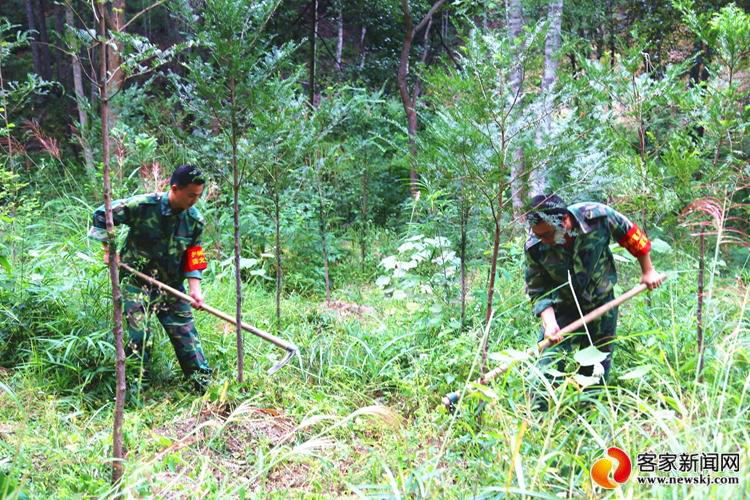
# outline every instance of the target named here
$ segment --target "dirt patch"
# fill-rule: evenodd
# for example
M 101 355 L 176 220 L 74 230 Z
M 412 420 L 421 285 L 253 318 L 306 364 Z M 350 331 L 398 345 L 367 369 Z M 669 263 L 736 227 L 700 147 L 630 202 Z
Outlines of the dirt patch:
M 309 479 L 308 479 L 310 468 L 308 464 L 296 462 L 285 462 L 274 468 L 269 474 L 268 473 L 265 490 L 270 491 L 288 489 L 306 489 L 309 485 Z
M 220 485 L 245 485 L 249 492 L 261 496 L 272 491 L 292 490 L 297 494 L 308 492 L 321 480 L 320 460 L 333 467 L 336 473 L 324 472 L 327 494 L 340 495 L 348 491 L 336 477 L 340 474 L 346 476 L 360 459 L 372 451 L 372 447 L 363 445 L 357 438 L 345 442 L 329 436 L 316 435 L 309 424 L 301 424 L 280 410 L 273 408 L 257 408 L 245 404 L 233 409 L 216 405 L 208 405 L 199 412 L 174 421 L 151 432 L 156 443 L 164 443 L 164 447 L 149 460 L 147 464 L 164 464 L 164 470 L 154 471 L 150 478 L 161 486 L 150 491 L 154 496 L 170 498 L 195 498 L 190 493 L 201 489 L 191 486 L 202 477 L 213 476 Z M 391 413 L 380 407 L 366 407 L 359 410 L 364 415 L 379 417 L 389 428 L 394 426 Z
M 10 424 L 0 423 L 0 439 L 9 439 L 16 431 L 16 425 Z
M 334 300 L 320 305 L 323 310 L 332 311 L 343 317 L 356 317 L 357 319 L 361 319 L 367 315 L 375 315 L 375 309 L 369 306 L 354 304 L 338 300 Z
M 292 442 L 295 434 L 296 423 L 281 411 L 273 408 L 239 407 L 230 412 L 227 407 L 207 406 L 197 414 L 174 421 L 167 426 L 154 430 L 153 434 L 170 440 L 171 444 L 156 454 L 151 461 L 155 463 L 166 460 L 169 455 L 180 455 L 179 464 L 174 467 L 172 472 L 164 471 L 154 475 L 161 482 L 166 482 L 165 490 L 153 493 L 171 498 L 190 498 L 188 483 L 181 483 L 180 488 L 185 487 L 184 493 L 173 490 L 175 484 L 170 478 L 198 477 L 204 468 L 220 483 L 249 480 L 257 475 L 257 467 L 252 463 L 256 449 L 273 447 Z M 264 476 L 264 489 L 269 490 L 281 488 L 303 488 L 307 485 L 310 466 L 304 463 L 283 461 Z M 261 486 L 259 481 L 250 487 L 258 492 Z
M 287 442 L 292 438 L 295 425 L 293 421 L 277 410 L 269 408 L 267 409 L 255 408 L 248 415 L 244 415 L 236 420 L 228 423 L 223 433 L 225 437 L 225 445 L 228 451 L 233 454 L 244 452 L 254 443 L 266 441 L 273 447 Z

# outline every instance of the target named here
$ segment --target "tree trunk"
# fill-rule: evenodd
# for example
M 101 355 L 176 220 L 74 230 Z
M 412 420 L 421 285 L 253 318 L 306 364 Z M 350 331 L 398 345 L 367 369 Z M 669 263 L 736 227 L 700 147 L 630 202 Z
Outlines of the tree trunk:
M 467 230 L 469 210 L 464 191 L 463 184 L 461 190 L 460 223 L 460 242 L 459 246 L 460 258 L 460 277 L 461 289 L 460 300 L 461 306 L 460 319 L 460 328 L 463 332 L 465 328 L 466 298 L 467 294 L 466 265 Z
M 124 80 L 123 72 L 120 68 L 121 60 L 121 55 L 123 48 L 122 43 L 115 43 L 115 45 L 108 46 L 108 55 L 110 63 L 109 66 L 113 71 L 109 78 L 109 95 L 113 95 L 122 88 Z M 113 26 L 112 27 L 113 31 L 120 33 L 125 23 L 125 0 L 112 0 L 112 11 L 111 18 Z
M 276 333 L 280 333 L 281 323 L 281 303 L 282 279 L 281 239 L 280 236 L 280 208 L 279 189 L 278 182 L 275 180 L 274 193 L 275 225 L 275 247 L 276 269 L 276 292 L 275 296 L 276 316 Z
M 697 373 L 699 382 L 702 379 L 703 362 L 704 350 L 703 327 L 703 320 L 702 316 L 703 310 L 704 284 L 705 256 L 705 236 L 702 232 L 700 235 L 700 250 L 699 267 L 698 280 L 697 303 L 697 331 L 698 353 L 699 359 Z
M 235 274 L 236 318 L 237 371 L 238 369 L 237 379 L 239 383 L 243 383 L 244 371 L 244 355 L 243 334 L 241 326 L 242 318 L 242 292 L 239 220 L 239 193 L 240 185 L 238 161 L 238 128 L 236 116 L 236 97 L 235 93 L 236 83 L 233 78 L 229 80 L 230 94 L 231 132 L 232 163 L 233 177 L 233 207 Z
M 337 69 L 340 73 L 342 70 L 342 59 L 343 47 L 344 33 L 343 10 L 343 6 L 340 2 L 338 6 L 337 25 L 337 35 L 336 58 L 336 63 Z
M 318 32 L 318 0 L 311 0 L 311 20 L 309 38 L 309 54 L 308 58 L 309 74 L 308 85 L 309 83 L 309 103 L 311 107 L 315 107 L 315 86 L 316 64 L 316 44 Z
M 123 50 L 122 44 L 114 41 L 107 48 L 107 55 L 109 59 L 109 65 L 110 73 L 107 77 L 106 86 L 110 97 L 116 95 L 122 88 L 124 81 L 124 75 L 121 69 L 121 54 Z M 125 0 L 111 0 L 111 16 L 107 18 L 111 23 L 111 30 L 118 33 L 121 32 L 125 22 Z M 113 129 L 117 121 L 117 117 L 119 113 L 119 106 L 111 106 L 108 126 Z M 118 176 L 121 180 L 123 175 L 121 161 L 117 173 Z
M 545 43 L 545 56 L 544 71 L 541 85 L 542 101 L 543 105 L 539 122 L 535 137 L 535 144 L 538 151 L 543 149 L 551 130 L 551 116 L 553 108 L 553 98 L 554 88 L 557 78 L 558 56 L 561 43 L 561 26 L 563 6 L 563 0 L 552 0 L 549 5 L 548 18 L 549 26 Z M 546 169 L 541 162 L 530 172 L 529 187 L 531 196 L 546 194 Z
M 368 204 L 369 184 L 369 170 L 367 166 L 368 159 L 365 156 L 364 161 L 364 170 L 361 178 L 360 219 L 360 246 L 361 268 L 364 273 L 365 267 L 365 263 L 367 251 L 367 231 L 369 224 Z
M 404 16 L 405 29 L 405 33 L 397 79 L 401 98 L 407 119 L 407 129 L 411 163 L 410 172 L 410 183 L 412 195 L 416 197 L 418 191 L 416 183 L 417 178 L 414 164 L 416 159 L 416 145 L 414 137 L 416 132 L 417 120 L 414 108 L 414 102 L 409 93 L 407 78 L 409 67 L 409 56 L 414 34 L 414 27 L 408 3 L 408 0 L 402 0 L 402 8 Z
M 506 8 L 509 35 L 516 52 L 516 64 L 511 71 L 510 80 L 510 86 L 512 93 L 513 107 L 519 106 L 523 96 L 524 65 L 522 56 L 524 49 L 520 44 L 520 39 L 523 27 L 523 8 L 521 0 L 508 0 Z M 512 153 L 511 174 L 511 200 L 515 220 L 522 221 L 523 208 L 527 189 L 524 177 L 524 157 L 522 148 L 515 148 Z
M 2 114 L 7 133 L 6 138 L 7 155 L 8 161 L 11 171 L 15 170 L 15 160 L 9 120 L 8 115 L 8 103 L 7 103 L 3 77 L 2 70 L 2 65 L 0 65 L 0 111 Z
M 613 69 L 615 65 L 616 48 L 615 45 L 615 26 L 614 13 L 612 4 L 612 0 L 607 0 L 606 5 L 608 19 L 610 32 L 609 41 L 609 45 L 611 56 L 610 65 Z
M 493 247 L 488 285 L 485 325 L 488 325 L 492 316 L 494 289 L 500 238 L 500 224 L 503 206 L 503 192 L 507 185 L 502 180 L 507 170 L 503 155 L 501 153 L 498 167 L 499 173 L 497 200 L 497 209 L 492 208 L 492 213 L 495 224 Z M 487 349 L 488 338 L 486 338 L 482 335 L 483 340 L 481 348 L 482 354 L 482 363 L 481 368 L 483 376 L 486 371 Z M 500 133 L 500 150 L 503 152 L 507 151 L 508 145 L 505 128 L 501 128 Z
M 64 44 L 61 42 L 57 42 L 60 44 L 56 46 L 54 53 L 55 58 L 56 76 L 57 81 L 64 87 L 67 80 L 64 65 L 65 65 L 64 54 Z M 59 4 L 55 8 L 55 30 L 57 33 L 58 41 L 64 39 L 65 33 L 65 27 L 64 14 L 65 7 Z
M 85 107 L 86 97 L 84 92 L 82 74 L 82 66 L 78 54 L 73 54 L 72 59 L 72 66 L 74 89 L 76 100 L 79 119 L 79 127 L 80 143 L 83 150 L 84 157 L 87 174 L 93 179 L 95 178 L 95 168 L 93 156 L 87 134 L 89 126 L 88 121 L 88 116 Z M 72 8 L 66 3 L 65 10 L 66 23 L 72 28 L 76 27 Z
M 497 260 L 499 251 L 500 233 L 500 221 L 502 206 L 502 195 L 503 187 L 501 182 L 499 187 L 498 198 L 498 207 L 497 211 L 493 211 L 495 226 L 495 230 L 488 287 L 488 292 L 485 321 L 485 326 L 488 324 L 492 315 L 494 292 L 495 279 L 497 268 Z M 481 372 L 483 376 L 487 372 L 488 343 L 488 338 L 483 337 L 483 341 L 481 349 L 482 353 Z
M 636 110 L 638 123 L 638 130 L 639 144 L 638 148 L 639 154 L 642 183 L 642 193 L 647 193 L 649 184 L 648 175 L 648 168 L 646 148 L 646 126 L 643 114 L 643 106 L 636 81 L 635 73 L 631 77 L 633 93 L 633 99 L 637 106 Z M 645 199 L 641 206 L 641 229 L 646 231 L 647 213 Z M 650 293 L 648 298 L 650 302 Z
M 52 80 L 52 71 L 49 38 L 46 23 L 46 12 L 47 8 L 46 4 L 46 0 L 39 0 L 39 6 L 37 12 L 38 16 L 37 21 L 37 26 L 39 31 L 38 35 L 40 42 L 40 48 L 42 67 L 42 77 L 46 80 Z
M 37 32 L 32 35 L 31 41 L 32 59 L 35 73 L 43 78 L 43 75 L 41 49 L 39 41 L 39 29 L 35 12 L 35 0 L 25 0 L 25 5 L 26 15 L 29 29 Z
M 119 280 L 119 270 L 116 262 L 117 253 L 112 210 L 112 195 L 110 173 L 110 147 L 108 122 L 109 102 L 105 81 L 108 70 L 107 48 L 104 42 L 100 42 L 100 84 L 99 88 L 101 103 L 100 107 L 102 127 L 103 173 L 105 217 L 109 250 L 109 261 L 108 266 L 112 290 L 113 306 L 114 335 L 116 358 L 116 377 L 115 406 L 113 428 L 113 457 L 112 480 L 113 484 L 118 484 L 122 478 L 124 458 L 122 436 L 122 427 L 126 387 L 125 374 L 125 356 L 123 344 L 122 311 L 122 298 Z M 107 35 L 106 25 L 104 19 L 104 4 L 100 2 L 97 6 L 99 17 L 98 31 L 100 39 L 106 39 Z
M 397 78 L 400 95 L 407 119 L 407 128 L 411 160 L 410 175 L 410 183 L 412 195 L 416 198 L 418 192 L 416 166 L 416 157 L 417 153 L 416 146 L 417 115 L 415 109 L 418 96 L 418 86 L 416 86 L 412 95 L 409 90 L 407 78 L 409 70 L 409 57 L 415 33 L 419 31 L 431 22 L 433 14 L 441 7 L 445 0 L 437 0 L 419 24 L 415 28 L 411 14 L 408 0 L 401 0 L 402 10 L 404 17 L 404 26 L 405 30 Z M 429 29 L 425 37 L 425 43 L 428 43 Z M 423 54 L 426 56 L 427 51 Z
M 327 246 L 326 229 L 324 202 L 322 187 L 323 178 L 319 178 L 318 181 L 319 209 L 319 223 L 322 246 L 322 253 L 324 265 L 324 274 L 326 298 L 326 303 L 330 305 L 331 297 L 331 291 L 329 269 L 329 262 Z
M 366 55 L 365 44 L 366 26 L 362 26 L 361 28 L 359 46 L 359 61 L 358 68 L 361 72 L 364 68 Z

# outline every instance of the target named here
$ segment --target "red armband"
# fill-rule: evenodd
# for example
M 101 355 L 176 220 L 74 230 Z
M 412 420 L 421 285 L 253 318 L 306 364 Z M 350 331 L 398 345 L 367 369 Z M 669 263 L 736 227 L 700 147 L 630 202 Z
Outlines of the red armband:
M 201 246 L 192 246 L 187 249 L 183 271 L 188 272 L 207 269 L 207 261 L 205 255 Z
M 628 232 L 625 237 L 618 241 L 619 244 L 630 252 L 633 256 L 638 257 L 645 255 L 650 251 L 651 245 L 650 241 L 637 225 L 633 224 L 633 227 Z

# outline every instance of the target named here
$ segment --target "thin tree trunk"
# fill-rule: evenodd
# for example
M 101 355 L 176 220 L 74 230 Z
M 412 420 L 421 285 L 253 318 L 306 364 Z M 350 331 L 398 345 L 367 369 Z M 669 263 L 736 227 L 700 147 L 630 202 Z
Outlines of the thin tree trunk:
M 239 177 L 237 137 L 238 127 L 236 117 L 236 100 L 235 91 L 236 83 L 233 78 L 229 82 L 230 91 L 231 137 L 233 181 L 233 205 L 235 276 L 236 312 L 236 334 L 237 356 L 237 379 L 239 383 L 243 383 L 244 373 L 244 356 L 243 335 L 241 327 L 242 317 L 242 292 L 240 242 L 239 221 L 239 197 L 240 181 Z
M 632 80 L 633 96 L 636 103 L 638 120 L 639 154 L 642 178 L 642 191 L 646 194 L 649 183 L 648 178 L 648 171 L 646 149 L 646 130 L 645 121 L 643 115 L 643 107 L 637 85 L 635 75 L 632 75 L 631 80 Z M 644 202 L 641 207 L 641 229 L 646 230 L 647 215 L 646 206 Z M 648 298 L 650 301 L 650 294 Z
M 109 89 L 110 95 L 113 95 L 122 88 L 124 80 L 124 75 L 120 67 L 121 59 L 121 55 L 123 48 L 122 44 L 115 42 L 114 46 L 108 46 L 108 55 L 110 62 L 110 66 L 113 70 L 112 74 L 109 78 Z M 112 11 L 111 18 L 114 32 L 120 33 L 125 23 L 125 0 L 112 0 Z
M 367 168 L 368 160 L 365 156 L 364 163 L 364 170 L 361 179 L 361 193 L 360 206 L 361 210 L 360 217 L 360 242 L 361 268 L 364 273 L 367 250 L 367 241 L 366 241 L 369 217 L 368 214 L 369 206 L 368 208 L 369 180 L 369 169 Z
M 495 278 L 496 272 L 500 238 L 500 223 L 502 214 L 503 200 L 503 194 L 506 184 L 502 181 L 507 169 L 504 160 L 504 155 L 500 155 L 500 162 L 498 166 L 499 174 L 497 201 L 497 210 L 493 209 L 492 213 L 495 224 L 495 229 L 488 287 L 485 322 L 485 325 L 488 325 L 492 316 Z M 483 342 L 481 347 L 482 355 L 482 363 L 481 368 L 483 376 L 486 370 L 488 339 L 482 336 Z M 500 133 L 500 150 L 504 152 L 508 147 L 505 128 L 501 128 Z
M 461 292 L 460 299 L 461 303 L 460 322 L 460 329 L 464 332 L 465 326 L 466 298 L 467 294 L 466 265 L 467 230 L 468 216 L 468 210 L 464 190 L 462 185 L 460 216 L 460 242 L 459 246 L 460 256 L 460 272 Z
M 549 26 L 545 43 L 545 56 L 544 71 L 541 86 L 542 99 L 543 105 L 538 127 L 535 136 L 535 143 L 537 150 L 541 151 L 544 147 L 551 128 L 551 115 L 553 107 L 553 96 L 554 88 L 557 78 L 558 56 L 561 43 L 561 26 L 563 7 L 563 0 L 552 0 L 549 5 L 548 16 Z M 539 164 L 530 172 L 529 187 L 531 196 L 545 194 L 547 181 L 546 169 L 543 164 Z
M 81 146 L 83 150 L 86 170 L 91 179 L 95 178 L 95 169 L 93 156 L 90 145 L 88 141 L 87 133 L 89 128 L 87 111 L 84 106 L 86 101 L 83 85 L 81 60 L 76 52 L 72 57 L 72 66 L 74 89 L 76 100 L 79 119 L 79 131 Z M 66 3 L 65 10 L 66 23 L 72 28 L 76 28 L 72 8 Z
M 123 48 L 121 43 L 113 41 L 107 48 L 107 55 L 109 59 L 109 63 L 110 73 L 107 77 L 106 83 L 109 96 L 113 96 L 121 90 L 124 82 L 124 75 L 121 68 L 121 55 Z M 120 33 L 125 23 L 125 0 L 111 0 L 111 16 L 107 19 L 111 19 L 111 29 L 115 32 Z M 113 105 L 110 110 L 109 121 L 108 125 L 112 130 L 115 126 L 119 112 L 119 106 Z M 118 162 L 117 177 L 122 179 L 123 175 L 122 166 L 122 162 Z
M 364 68 L 366 56 L 365 44 L 366 26 L 362 26 L 361 28 L 359 46 L 359 61 L 358 68 L 361 72 Z
M 2 65 L 0 65 L 0 96 L 2 99 L 0 102 L 0 108 L 2 108 L 2 114 L 7 134 L 6 138 L 7 142 L 7 155 L 10 168 L 14 171 L 15 165 L 15 159 L 12 139 L 10 131 L 10 124 L 8 116 L 8 104 L 6 98 L 2 69 Z
M 39 38 L 39 30 L 35 13 L 35 0 L 24 0 L 25 5 L 26 15 L 29 29 L 37 33 L 32 34 L 31 41 L 32 59 L 35 73 L 43 78 L 42 59 Z
M 56 79 L 64 88 L 67 78 L 64 69 L 64 58 L 63 47 L 56 45 L 54 53 L 56 72 Z M 55 29 L 58 37 L 58 43 L 62 44 L 59 40 L 63 39 L 65 35 L 64 11 L 65 7 L 63 5 L 57 4 L 55 8 Z
M 697 308 L 697 331 L 698 353 L 699 360 L 698 365 L 698 381 L 702 380 L 702 375 L 703 365 L 704 347 L 702 315 L 703 311 L 704 283 L 705 259 L 705 236 L 702 232 L 700 235 L 700 255 L 699 262 L 698 285 L 697 297 L 698 301 Z
M 342 57 L 343 49 L 344 33 L 343 10 L 343 4 L 339 3 L 338 7 L 337 24 L 337 35 L 336 58 L 336 63 L 337 69 L 340 73 L 342 70 Z
M 280 202 L 278 190 L 279 190 L 278 182 L 275 181 L 274 197 L 275 219 L 275 247 L 276 269 L 276 294 L 275 298 L 276 312 L 276 332 L 279 333 L 281 326 L 281 301 L 282 279 L 281 239 L 280 236 Z
M 610 31 L 609 43 L 611 56 L 610 64 L 613 69 L 615 65 L 616 48 L 615 45 L 615 25 L 613 8 L 612 4 L 612 0 L 607 0 L 606 5 Z
M 37 12 L 38 15 L 37 24 L 39 32 L 40 48 L 42 67 L 42 77 L 46 80 L 52 80 L 52 71 L 49 38 L 46 23 L 46 0 L 39 0 L 39 6 Z
M 119 270 L 116 262 L 117 254 L 112 209 L 112 195 L 110 173 L 110 147 L 108 122 L 109 102 L 105 81 L 108 70 L 108 62 L 106 46 L 104 42 L 100 42 L 100 86 L 102 137 L 105 220 L 108 237 L 109 257 L 108 266 L 112 289 L 115 350 L 116 354 L 116 376 L 115 407 L 113 427 L 113 457 L 112 480 L 113 484 L 118 484 L 122 478 L 124 453 L 123 452 L 122 429 L 126 386 L 125 375 L 125 356 L 123 344 L 122 311 L 122 297 L 119 282 Z M 101 3 L 96 6 L 99 11 L 99 23 L 98 28 L 100 39 L 106 39 L 107 33 L 104 17 L 105 4 Z
M 508 0 L 506 7 L 509 35 L 516 51 L 516 63 L 512 70 L 510 77 L 510 86 L 512 93 L 513 106 L 520 106 L 523 93 L 524 67 L 522 54 L 525 49 L 519 44 L 524 22 L 522 0 Z M 522 221 L 523 206 L 527 188 L 524 178 L 524 157 L 522 148 L 515 148 L 511 155 L 512 160 L 511 167 L 511 199 L 513 210 L 514 220 Z
M 499 187 L 498 198 L 498 209 L 494 214 L 495 230 L 488 287 L 488 294 L 485 321 L 485 325 L 489 324 L 492 313 L 493 305 L 495 279 L 497 267 L 497 260 L 499 251 L 500 233 L 500 221 L 502 206 L 502 193 L 503 187 L 501 182 Z M 482 375 L 487 372 L 488 338 L 483 338 L 482 350 L 482 358 L 481 371 Z
M 416 130 L 417 122 L 416 113 L 414 109 L 414 102 L 409 93 L 407 79 L 409 68 L 409 56 L 414 34 L 414 27 L 408 3 L 408 0 L 402 0 L 402 7 L 404 16 L 405 32 L 398 75 L 398 84 L 401 97 L 407 119 L 407 129 L 411 163 L 410 170 L 410 183 L 412 195 L 416 197 L 418 190 L 416 184 L 417 180 L 415 167 L 416 153 L 416 145 L 414 137 Z
M 318 179 L 319 210 L 319 223 L 322 246 L 322 253 L 324 265 L 324 273 L 326 297 L 326 303 L 330 305 L 331 297 L 331 291 L 329 269 L 329 262 L 327 246 L 325 215 L 323 194 L 322 189 L 322 179 Z
M 408 86 L 409 58 L 415 33 L 419 31 L 431 22 L 433 14 L 441 7 L 445 0 L 436 1 L 420 23 L 415 27 L 412 18 L 408 0 L 401 0 L 405 31 L 401 54 L 397 79 L 400 95 L 407 119 L 407 128 L 411 160 L 410 175 L 410 183 L 412 195 L 416 198 L 418 192 L 416 166 L 416 157 L 417 153 L 416 146 L 417 115 L 415 109 L 418 95 L 417 86 L 411 96 Z M 424 42 L 428 43 L 427 35 Z
M 315 107 L 315 86 L 316 64 L 316 46 L 318 31 L 318 0 L 311 0 L 311 4 L 312 16 L 310 28 L 309 53 L 308 59 L 309 75 L 308 81 L 309 85 L 309 102 L 311 107 Z

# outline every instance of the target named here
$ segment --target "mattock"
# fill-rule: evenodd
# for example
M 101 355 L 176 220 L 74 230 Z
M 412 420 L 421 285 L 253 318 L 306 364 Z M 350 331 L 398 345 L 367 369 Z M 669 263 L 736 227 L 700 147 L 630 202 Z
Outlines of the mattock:
M 289 363 L 294 356 L 299 354 L 299 348 L 294 344 L 255 327 L 244 322 L 240 322 L 240 327 L 245 330 L 287 351 L 287 355 L 267 371 L 268 375 L 271 375 Z M 119 262 L 119 266 L 141 279 L 172 295 L 187 301 L 193 305 L 194 301 L 192 297 L 149 276 L 132 268 L 127 264 Z M 236 320 L 229 315 L 204 303 L 200 308 L 236 326 L 237 324 Z
M 594 321 L 613 308 L 629 300 L 647 289 L 647 285 L 642 283 L 609 302 L 591 311 L 582 317 L 559 330 L 559 335 L 565 335 L 575 331 L 584 325 Z M 507 371 L 511 367 L 511 362 L 506 362 L 501 365 L 488 372 L 477 380 L 476 384 L 484 385 Z M 453 412 L 460 399 L 460 390 L 446 394 L 441 401 L 449 412 Z M 530 348 L 526 352 L 527 356 L 534 357 L 539 355 L 552 344 L 550 340 L 545 338 L 536 345 Z M 662 277 L 666 280 L 666 275 Z

